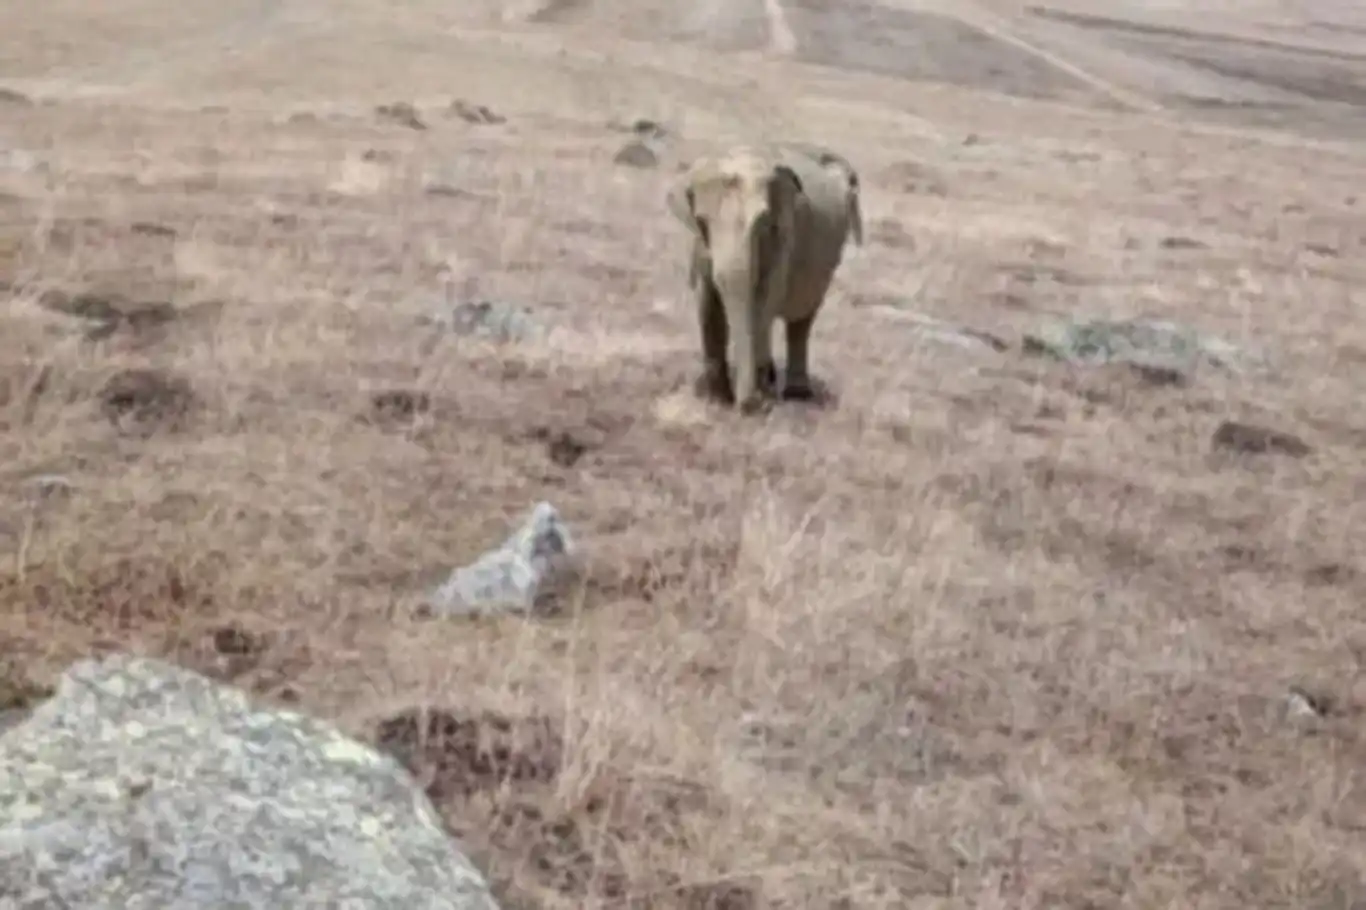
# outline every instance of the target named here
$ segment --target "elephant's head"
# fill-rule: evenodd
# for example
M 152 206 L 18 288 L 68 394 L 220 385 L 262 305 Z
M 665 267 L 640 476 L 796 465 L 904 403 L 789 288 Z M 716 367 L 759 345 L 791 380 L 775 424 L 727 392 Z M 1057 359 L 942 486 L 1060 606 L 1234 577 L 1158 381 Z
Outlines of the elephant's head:
M 796 208 L 803 193 L 802 182 L 795 171 L 770 157 L 747 149 L 720 158 L 703 160 L 694 166 L 668 196 L 669 209 L 701 240 L 710 261 L 713 277 L 723 294 L 732 289 L 736 280 L 747 280 L 757 300 L 761 298 L 763 285 L 774 268 L 786 265 L 792 239 Z

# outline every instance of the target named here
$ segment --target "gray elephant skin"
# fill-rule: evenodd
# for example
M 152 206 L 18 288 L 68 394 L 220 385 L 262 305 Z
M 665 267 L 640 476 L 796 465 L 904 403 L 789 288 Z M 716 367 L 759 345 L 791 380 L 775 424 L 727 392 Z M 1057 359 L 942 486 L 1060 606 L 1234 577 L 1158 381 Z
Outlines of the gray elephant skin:
M 780 396 L 803 401 L 814 396 L 809 366 L 809 342 L 812 326 L 843 257 L 847 239 L 863 245 L 858 171 L 841 155 L 813 146 L 741 146 L 696 160 L 667 194 L 668 209 L 691 231 L 689 282 L 698 311 L 704 362 L 698 393 L 749 412 L 760 410 L 778 390 L 771 338 L 773 321 L 783 320 L 788 357 Z

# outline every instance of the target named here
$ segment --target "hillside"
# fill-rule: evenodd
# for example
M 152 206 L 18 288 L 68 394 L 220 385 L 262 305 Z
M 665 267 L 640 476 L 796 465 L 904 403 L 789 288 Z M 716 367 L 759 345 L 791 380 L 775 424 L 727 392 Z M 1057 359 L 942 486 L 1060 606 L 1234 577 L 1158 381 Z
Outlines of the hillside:
M 423 707 L 452 721 L 403 753 L 507 908 L 1348 908 L 1366 903 L 1362 660 L 1366 659 L 1361 322 L 1366 89 L 1365 17 L 1335 3 L 1060 4 L 567 1 L 388 5 L 353 0 L 227 0 L 210 8 L 131 0 L 112 12 L 69 0 L 0 3 L 0 544 L 0 720 L 32 699 L 76 656 L 125 649 L 166 656 L 395 749 L 404 720 Z M 684 236 L 662 205 L 672 175 L 695 154 L 744 137 L 817 140 L 848 154 L 863 176 L 867 246 L 849 253 L 813 334 L 813 369 L 833 394 L 823 407 L 785 405 L 761 420 L 706 407 L 688 394 L 699 351 L 685 286 Z M 413 616 L 412 594 L 495 543 L 540 498 L 555 503 L 584 551 L 582 572 L 541 615 L 462 621 Z M 1056 320 L 1166 319 L 1223 342 L 1221 360 L 1192 370 L 1058 361 L 1033 342 Z M 459 334 L 441 321 L 454 303 L 524 309 L 532 331 L 505 343 Z M 612 163 L 642 118 L 662 125 L 655 168 Z M 524 773 L 508 782 L 473 753 L 480 735 Z

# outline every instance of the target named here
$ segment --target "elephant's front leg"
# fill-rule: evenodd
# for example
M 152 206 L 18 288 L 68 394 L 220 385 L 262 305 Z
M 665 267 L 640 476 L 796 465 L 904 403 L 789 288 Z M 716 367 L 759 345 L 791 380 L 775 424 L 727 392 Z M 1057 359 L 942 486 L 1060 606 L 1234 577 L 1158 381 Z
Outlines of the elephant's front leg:
M 815 393 L 809 371 L 809 340 L 815 316 L 785 322 L 785 334 L 787 349 L 787 361 L 782 393 L 783 399 L 803 401 L 814 399 Z
M 727 350 L 729 342 L 726 313 L 719 293 L 709 276 L 699 275 L 693 285 L 697 304 L 703 351 L 703 370 L 696 383 L 696 391 L 700 396 L 713 399 L 729 405 L 734 403 L 735 397 L 727 362 Z

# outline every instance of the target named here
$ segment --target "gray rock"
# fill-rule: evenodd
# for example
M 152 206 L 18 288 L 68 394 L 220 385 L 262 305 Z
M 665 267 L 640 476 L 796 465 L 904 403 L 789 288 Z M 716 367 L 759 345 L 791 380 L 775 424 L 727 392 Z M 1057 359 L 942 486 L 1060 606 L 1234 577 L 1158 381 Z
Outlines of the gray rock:
M 1024 336 L 1023 348 L 1026 352 L 1050 356 L 1060 360 L 1089 365 L 1124 363 L 1153 370 L 1172 371 L 1185 376 L 1204 366 L 1237 372 L 1265 367 L 1265 360 L 1260 354 L 1242 349 L 1222 339 L 1204 335 L 1191 328 L 1173 322 L 1138 318 L 1126 320 L 1065 321 L 1046 326 L 1038 332 Z
M 469 123 L 492 125 L 507 123 L 507 118 L 493 111 L 486 106 L 469 103 L 461 99 L 456 99 L 448 106 L 447 111 L 449 115 L 457 117 Z
M 427 318 L 427 322 L 461 335 L 478 337 L 505 342 L 527 339 L 539 334 L 539 328 L 532 317 L 530 308 L 489 300 L 462 302 L 450 305 Z
M 498 548 L 488 551 L 473 563 L 454 570 L 445 582 L 429 593 L 425 605 L 436 615 L 452 616 L 507 612 L 527 612 L 533 609 L 538 594 L 562 560 L 574 554 L 574 545 L 568 529 L 552 504 L 542 501 L 536 505 L 520 527 Z
M 34 106 L 34 102 L 31 97 L 17 90 L 4 87 L 0 87 L 0 105 L 11 105 L 25 107 L 30 107 Z
M 243 693 L 163 662 L 126 655 L 77 662 L 66 671 L 54 696 L 0 738 L 0 907 L 132 910 L 316 907 L 470 910 L 497 910 L 484 879 L 456 849 L 413 779 L 392 759 L 301 714 L 255 708 Z
M 398 101 L 393 103 L 380 105 L 375 108 L 376 115 L 380 120 L 389 122 L 417 130 L 424 130 L 428 128 L 414 105 L 405 101 Z

